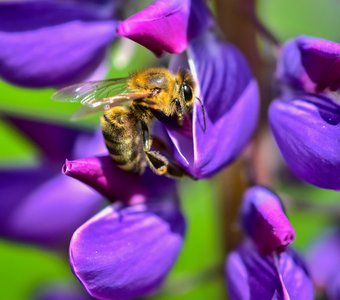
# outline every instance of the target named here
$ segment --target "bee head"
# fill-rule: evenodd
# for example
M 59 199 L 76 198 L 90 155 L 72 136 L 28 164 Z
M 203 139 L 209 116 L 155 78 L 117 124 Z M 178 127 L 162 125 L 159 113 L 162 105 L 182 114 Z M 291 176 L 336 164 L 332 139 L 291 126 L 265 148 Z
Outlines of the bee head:
M 201 106 L 203 118 L 203 130 L 206 131 L 206 122 L 205 109 L 202 100 L 195 96 L 195 83 L 192 75 L 188 70 L 183 70 L 178 72 L 177 76 L 179 77 L 180 86 L 179 95 L 179 99 L 175 99 L 176 101 L 176 110 L 178 122 L 180 125 L 183 121 L 183 114 L 184 114 L 192 109 L 195 99 L 197 99 Z
M 176 96 L 178 97 L 178 100 L 182 106 L 182 110 L 190 110 L 194 102 L 194 92 L 195 84 L 193 78 L 191 74 L 188 70 L 180 70 L 176 75 L 176 81 L 177 85 Z M 177 99 L 174 99 L 175 102 Z
M 173 95 L 174 97 L 171 102 L 171 115 L 176 116 L 178 125 L 181 125 L 183 121 L 185 114 L 190 111 L 194 102 L 194 82 L 192 76 L 190 72 L 186 70 L 180 70 L 176 75 L 176 83 L 174 93 Z

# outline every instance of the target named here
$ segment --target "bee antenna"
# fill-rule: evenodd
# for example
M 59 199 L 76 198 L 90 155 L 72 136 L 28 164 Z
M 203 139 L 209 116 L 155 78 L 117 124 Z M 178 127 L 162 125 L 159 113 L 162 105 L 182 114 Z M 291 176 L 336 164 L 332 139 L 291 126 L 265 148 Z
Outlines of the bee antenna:
M 204 133 L 206 130 L 206 118 L 204 105 L 201 99 L 197 97 L 196 98 L 199 102 L 200 103 L 203 117 L 203 121 L 204 125 L 203 129 Z

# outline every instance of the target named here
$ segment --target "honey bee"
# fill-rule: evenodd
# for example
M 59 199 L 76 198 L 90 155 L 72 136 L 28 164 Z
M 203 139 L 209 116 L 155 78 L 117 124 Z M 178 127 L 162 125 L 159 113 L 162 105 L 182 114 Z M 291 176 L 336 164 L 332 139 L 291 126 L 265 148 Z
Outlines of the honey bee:
M 104 111 L 100 121 L 105 143 L 111 157 L 120 169 L 142 175 L 148 165 L 154 173 L 171 177 L 180 177 L 185 173 L 181 167 L 164 156 L 157 151 L 151 149 L 154 140 L 151 136 L 149 126 L 155 117 L 161 120 L 163 117 L 175 120 L 178 125 L 182 125 L 184 116 L 191 111 L 195 97 L 195 84 L 191 73 L 186 70 L 181 70 L 175 74 L 164 68 L 150 68 L 134 73 L 128 77 L 81 83 L 66 87 L 56 92 L 53 96 L 53 100 L 60 101 L 79 102 L 84 106 L 75 114 L 77 118 L 98 111 Z M 197 98 L 201 104 L 205 123 L 204 108 L 202 102 Z

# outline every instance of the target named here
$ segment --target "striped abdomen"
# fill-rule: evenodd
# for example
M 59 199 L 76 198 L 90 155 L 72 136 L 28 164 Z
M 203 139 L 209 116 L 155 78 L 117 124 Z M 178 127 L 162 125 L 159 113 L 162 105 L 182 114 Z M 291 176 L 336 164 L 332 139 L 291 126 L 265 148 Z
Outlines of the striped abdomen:
M 110 154 L 110 155 L 117 165 L 120 168 L 126 171 L 142 174 L 144 171 L 146 164 L 145 156 L 143 148 L 142 134 L 140 122 L 131 111 L 130 107 L 114 107 L 105 113 L 101 120 L 101 126 L 106 145 Z

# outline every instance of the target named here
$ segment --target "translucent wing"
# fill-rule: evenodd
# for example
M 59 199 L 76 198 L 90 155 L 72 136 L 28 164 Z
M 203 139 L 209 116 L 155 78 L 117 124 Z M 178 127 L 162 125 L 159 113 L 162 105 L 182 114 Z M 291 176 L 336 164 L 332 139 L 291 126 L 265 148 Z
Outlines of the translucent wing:
M 128 93 L 127 84 L 127 78 L 113 78 L 115 79 L 110 79 L 98 81 L 90 81 L 72 85 L 61 89 L 55 93 L 52 97 L 53 100 L 63 102 L 79 102 L 84 105 L 87 105 L 93 107 L 97 100 L 111 97 L 120 94 L 124 94 Z
M 146 93 L 129 93 L 125 94 L 120 94 L 112 97 L 95 100 L 86 103 L 86 106 L 82 106 L 72 117 L 72 120 L 75 120 L 96 113 L 104 111 L 116 106 L 127 106 L 132 104 L 132 102 L 143 104 L 151 108 L 157 109 L 158 107 L 155 102 L 145 99 L 150 94 Z
M 125 106 L 130 105 L 134 102 L 146 105 L 151 108 L 158 109 L 155 102 L 145 99 L 150 96 L 150 93 L 133 93 L 128 90 L 127 81 L 128 78 L 119 78 L 117 79 L 110 79 L 99 81 L 93 81 L 76 84 L 63 88 L 55 93 L 52 97 L 52 100 L 66 102 L 79 102 L 85 106 L 82 108 L 73 115 L 72 119 L 77 119 L 98 112 L 109 109 L 115 106 Z

